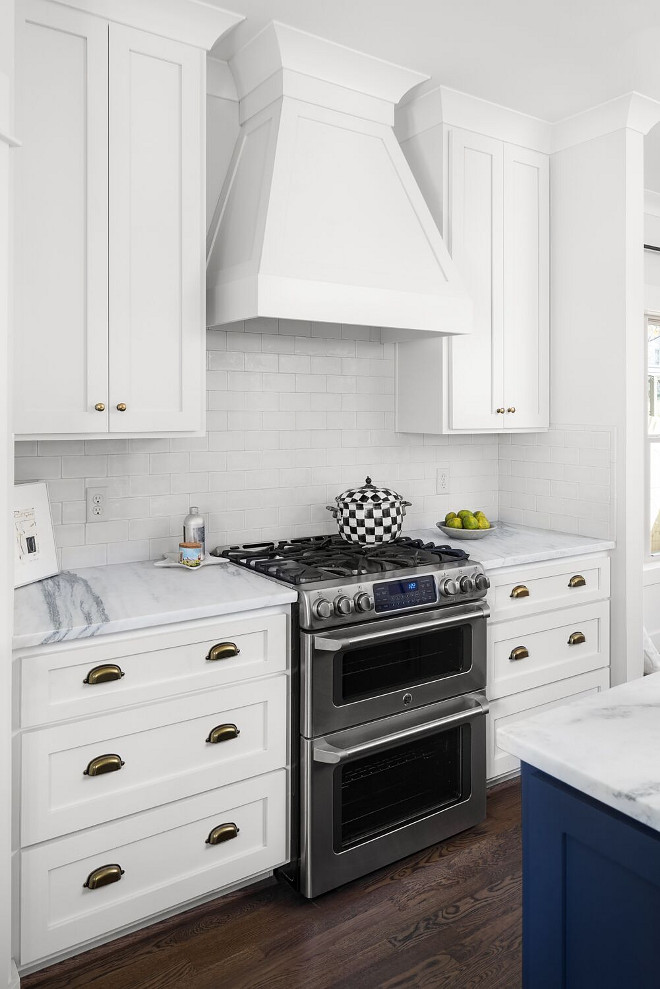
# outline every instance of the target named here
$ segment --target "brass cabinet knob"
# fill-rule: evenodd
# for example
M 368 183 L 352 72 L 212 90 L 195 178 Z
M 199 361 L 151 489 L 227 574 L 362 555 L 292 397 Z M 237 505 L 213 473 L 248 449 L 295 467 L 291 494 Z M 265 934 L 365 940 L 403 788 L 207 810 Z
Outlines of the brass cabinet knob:
M 117 664 L 103 664 L 92 668 L 82 682 L 86 684 L 92 685 L 121 679 L 125 674 Z
M 568 643 L 571 646 L 581 644 L 586 642 L 586 638 L 583 632 L 579 631 L 575 631 L 569 636 Z
M 125 403 L 118 403 L 116 407 L 118 411 L 122 412 L 126 412 L 127 407 Z
M 578 574 L 571 577 L 568 584 L 569 588 L 574 588 L 586 586 L 586 579 L 581 575 Z
M 93 890 L 112 883 L 119 881 L 124 874 L 124 870 L 117 864 L 109 864 L 96 869 L 89 874 L 86 880 L 83 884 L 83 887 Z
M 529 657 L 529 652 L 527 648 L 523 646 L 520 646 L 513 649 L 510 654 L 509 659 L 511 661 L 518 661 Z
M 206 658 L 209 661 L 216 661 L 235 657 L 240 654 L 240 648 L 233 642 L 216 643 L 210 650 Z
M 235 838 L 238 836 L 240 830 L 235 823 L 225 823 L 212 829 L 207 838 L 205 843 L 212 845 L 216 845 Z
M 509 413 L 514 413 L 516 412 L 516 408 L 514 407 L 510 407 L 505 410 Z
M 84 771 L 83 775 L 94 776 L 119 771 L 125 764 L 119 755 L 115 754 L 104 754 L 91 760 Z
M 105 410 L 105 404 L 101 402 L 97 403 L 96 403 L 94 407 L 97 412 L 104 412 Z
M 512 590 L 510 596 L 511 598 L 516 599 L 528 597 L 530 596 L 529 590 L 526 585 L 516 585 Z
M 498 408 L 497 407 L 496 412 L 499 414 L 503 414 L 505 413 L 505 409 L 502 407 Z
M 240 735 L 240 731 L 236 725 L 231 723 L 227 724 L 221 724 L 212 729 L 206 740 L 208 743 L 215 744 L 236 738 Z

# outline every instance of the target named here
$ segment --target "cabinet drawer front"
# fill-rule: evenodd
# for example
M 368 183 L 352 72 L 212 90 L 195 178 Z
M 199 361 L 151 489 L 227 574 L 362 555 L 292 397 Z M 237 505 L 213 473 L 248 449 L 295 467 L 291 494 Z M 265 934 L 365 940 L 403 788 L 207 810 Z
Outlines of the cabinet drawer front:
M 593 604 L 490 626 L 488 656 L 488 695 L 491 700 L 609 665 L 609 602 Z
M 287 661 L 288 615 L 270 612 L 242 619 L 220 620 L 213 619 L 152 630 L 144 630 L 56 645 L 27 651 L 22 656 L 21 720 L 23 728 L 76 717 L 84 717 L 130 705 L 270 674 L 285 670 Z M 84 682 L 92 670 L 104 664 L 119 666 L 124 676 L 94 684 Z M 238 655 L 211 661 L 207 658 L 213 646 L 220 643 L 235 644 Z
M 141 811 L 157 804 L 180 798 L 286 766 L 288 677 L 282 676 L 199 694 L 147 707 L 24 734 L 22 740 L 22 845 L 27 845 Z M 94 760 L 101 760 L 101 774 L 93 776 Z M 219 739 L 210 742 L 214 728 Z M 103 756 L 114 756 L 109 765 Z
M 492 622 L 523 616 L 546 610 L 584 604 L 609 597 L 609 558 L 605 556 L 591 556 L 558 561 L 552 563 L 490 572 L 491 587 L 488 596 Z
M 26 964 L 116 930 L 203 895 L 268 871 L 285 862 L 288 857 L 287 826 L 287 772 L 282 769 L 254 779 L 224 787 L 88 831 L 27 849 L 21 853 L 21 963 Z M 123 872 L 119 880 L 92 890 L 83 886 L 90 874 L 109 864 L 118 865 Z M 236 837 L 213 845 L 206 843 L 211 831 L 225 824 L 234 824 L 238 830 Z
M 519 693 L 491 702 L 487 720 L 487 778 L 491 780 L 519 769 L 520 760 L 498 746 L 498 731 L 503 727 L 558 706 L 570 700 L 596 693 L 609 687 L 609 669 L 601 669 Z

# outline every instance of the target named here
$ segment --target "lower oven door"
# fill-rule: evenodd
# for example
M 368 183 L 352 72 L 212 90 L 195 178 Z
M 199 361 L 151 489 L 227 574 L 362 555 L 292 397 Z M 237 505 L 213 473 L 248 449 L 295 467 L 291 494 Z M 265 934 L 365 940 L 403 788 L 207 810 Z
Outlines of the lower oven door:
M 301 638 L 301 732 L 307 737 L 316 737 L 469 692 L 484 690 L 486 685 L 486 620 L 489 612 L 486 603 L 476 602 L 459 607 L 450 607 L 316 633 L 303 632 Z
M 299 889 L 306 897 L 314 897 L 446 838 L 483 820 L 486 811 L 485 718 L 488 708 L 484 693 L 474 693 L 316 739 L 301 739 L 301 833 Z

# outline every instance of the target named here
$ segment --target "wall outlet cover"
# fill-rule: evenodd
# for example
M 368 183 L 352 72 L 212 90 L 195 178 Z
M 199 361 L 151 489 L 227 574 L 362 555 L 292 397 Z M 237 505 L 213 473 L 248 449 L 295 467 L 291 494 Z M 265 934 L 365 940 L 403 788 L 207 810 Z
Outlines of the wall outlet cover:
M 436 474 L 436 491 L 440 494 L 445 494 L 449 493 L 450 487 L 450 471 L 448 466 L 438 468 Z
M 108 487 L 90 487 L 86 489 L 86 521 L 89 523 L 106 520 L 107 511 Z

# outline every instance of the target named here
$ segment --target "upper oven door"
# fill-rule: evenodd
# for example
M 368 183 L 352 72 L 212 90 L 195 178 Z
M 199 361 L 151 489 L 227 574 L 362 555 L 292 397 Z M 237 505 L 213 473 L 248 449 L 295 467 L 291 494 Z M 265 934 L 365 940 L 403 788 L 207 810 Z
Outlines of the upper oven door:
M 366 722 L 469 692 L 484 689 L 486 684 L 486 605 L 477 602 L 460 607 L 439 609 L 321 633 L 302 633 L 301 673 L 302 683 L 301 731 L 309 738 Z

